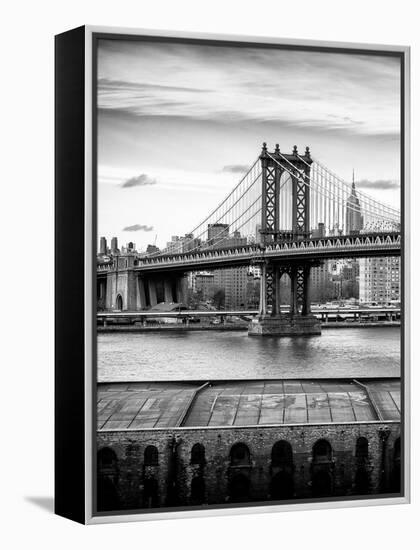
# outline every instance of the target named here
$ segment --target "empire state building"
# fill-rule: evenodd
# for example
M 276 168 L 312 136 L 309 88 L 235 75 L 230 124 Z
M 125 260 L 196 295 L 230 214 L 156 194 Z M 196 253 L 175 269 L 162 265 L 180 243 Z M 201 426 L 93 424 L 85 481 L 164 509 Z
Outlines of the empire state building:
M 346 202 L 346 234 L 352 234 L 359 233 L 363 226 L 363 217 L 361 211 L 360 202 L 356 192 L 354 177 L 354 169 L 353 171 L 352 190 Z

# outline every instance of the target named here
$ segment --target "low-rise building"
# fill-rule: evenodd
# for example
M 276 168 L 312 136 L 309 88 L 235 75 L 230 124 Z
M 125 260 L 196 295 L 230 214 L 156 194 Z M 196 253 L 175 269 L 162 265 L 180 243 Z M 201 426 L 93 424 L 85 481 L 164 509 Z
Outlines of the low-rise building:
M 312 380 L 304 379 L 182 383 L 105 383 L 98 386 L 97 439 L 97 495 L 98 511 L 131 510 L 171 506 L 228 505 L 238 502 L 280 502 L 327 497 L 359 497 L 400 492 L 401 469 L 399 393 L 400 383 L 399 379 L 375 380 Z

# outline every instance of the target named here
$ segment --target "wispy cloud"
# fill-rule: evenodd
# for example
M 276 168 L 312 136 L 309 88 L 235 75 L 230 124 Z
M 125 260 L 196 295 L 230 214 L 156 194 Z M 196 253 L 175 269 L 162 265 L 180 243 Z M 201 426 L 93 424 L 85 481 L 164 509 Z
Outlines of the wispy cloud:
M 371 180 L 363 179 L 365 180 L 356 181 L 356 187 L 359 188 L 369 189 L 386 190 L 392 190 L 400 188 L 400 183 L 396 180 Z
M 153 226 L 149 226 L 140 224 L 133 224 L 135 225 L 128 226 L 124 228 L 123 227 L 123 231 L 130 232 L 135 232 L 140 231 L 149 232 L 154 230 Z
M 117 110 L 137 116 L 181 117 L 187 119 L 227 122 L 243 121 L 262 122 L 272 121 L 302 127 L 313 126 L 321 130 L 334 130 L 351 134 L 376 135 L 399 133 L 399 71 L 397 58 L 359 55 L 270 49 L 224 47 L 174 44 L 169 48 L 164 44 L 124 41 L 106 41 L 101 41 L 99 61 L 99 107 L 104 110 Z
M 126 188 L 142 186 L 150 185 L 154 185 L 157 183 L 156 179 L 151 177 L 146 174 L 143 173 L 138 176 L 132 177 L 121 183 L 121 187 Z
M 98 81 L 98 86 L 101 90 L 102 94 L 111 93 L 119 93 L 123 90 L 133 90 L 139 93 L 156 92 L 164 91 L 175 92 L 207 93 L 211 90 L 195 87 L 175 86 L 154 84 L 142 82 L 140 83 L 131 81 L 117 80 L 106 78 L 100 78 Z
M 234 173 L 245 173 L 248 171 L 249 167 L 248 165 L 243 165 L 240 164 L 236 165 L 225 165 L 222 170 L 223 172 Z

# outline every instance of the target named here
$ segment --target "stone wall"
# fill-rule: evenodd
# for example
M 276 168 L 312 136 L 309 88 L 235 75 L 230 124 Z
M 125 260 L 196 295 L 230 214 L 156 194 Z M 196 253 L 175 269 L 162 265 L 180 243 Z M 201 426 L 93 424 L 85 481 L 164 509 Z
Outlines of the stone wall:
M 277 427 L 184 428 L 163 430 L 98 432 L 98 451 L 108 447 L 116 454 L 113 466 L 98 464 L 99 480 L 111 480 L 115 490 L 114 501 L 100 504 L 98 509 L 109 509 L 116 506 L 120 509 L 134 509 L 152 506 L 181 506 L 199 504 L 220 504 L 243 501 L 264 501 L 272 499 L 309 498 L 316 496 L 346 496 L 358 494 L 376 494 L 398 490 L 399 454 L 395 461 L 395 443 L 400 435 L 400 423 L 366 423 L 281 426 Z M 281 457 L 278 462 L 272 461 L 272 448 L 277 441 L 286 441 L 291 445 L 292 459 Z M 249 458 L 232 464 L 231 448 L 240 441 L 249 448 Z M 331 455 L 313 455 L 314 445 L 320 440 L 326 440 L 331 447 Z M 191 449 L 198 442 L 204 447 L 205 459 L 191 462 Z M 145 462 L 145 451 L 148 446 L 157 447 L 158 459 L 156 463 Z M 367 455 L 356 451 L 358 438 L 366 438 L 368 444 Z M 103 496 L 103 489 L 98 490 Z
M 117 304 L 117 296 L 121 296 L 123 306 L 122 311 L 140 311 L 156 305 L 159 301 L 156 291 L 157 282 L 163 286 L 164 290 L 159 300 L 168 302 L 177 301 L 185 303 L 186 299 L 186 279 L 182 276 L 169 276 L 165 278 L 141 277 L 137 272 L 130 268 L 117 271 L 111 271 L 107 273 L 106 279 L 102 278 L 97 280 L 97 286 L 101 285 L 102 289 L 98 289 L 97 295 L 102 297 L 100 304 L 102 310 L 111 311 L 118 309 Z M 146 298 L 146 291 L 148 291 L 148 301 Z

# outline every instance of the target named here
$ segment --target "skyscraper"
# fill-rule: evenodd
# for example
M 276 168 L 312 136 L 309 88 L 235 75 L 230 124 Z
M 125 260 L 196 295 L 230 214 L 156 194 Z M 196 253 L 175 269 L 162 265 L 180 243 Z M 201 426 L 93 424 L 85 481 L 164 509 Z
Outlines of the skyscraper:
M 248 266 L 243 266 L 241 267 L 235 267 L 217 270 L 214 271 L 214 289 L 224 289 L 225 295 L 225 310 L 245 309 L 246 305 L 247 299 Z
M 102 255 L 106 255 L 107 253 L 107 241 L 105 237 L 101 237 L 100 240 L 100 252 L 98 252 Z
M 217 223 L 215 224 L 208 224 L 208 236 L 207 238 L 209 246 L 220 247 L 224 247 L 224 242 L 229 236 L 229 224 Z
M 363 217 L 361 211 L 360 202 L 356 192 L 354 176 L 354 169 L 353 171 L 352 190 L 346 202 L 346 225 L 345 229 L 347 234 L 352 234 L 359 233 L 363 228 Z
M 111 240 L 111 253 L 114 254 L 118 254 L 119 252 L 118 245 L 118 241 L 117 237 L 113 237 Z

